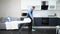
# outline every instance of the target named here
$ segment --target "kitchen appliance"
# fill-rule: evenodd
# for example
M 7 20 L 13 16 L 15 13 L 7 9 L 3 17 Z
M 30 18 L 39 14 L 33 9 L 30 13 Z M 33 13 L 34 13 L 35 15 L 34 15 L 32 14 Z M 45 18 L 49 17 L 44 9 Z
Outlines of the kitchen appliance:
M 42 24 L 45 25 L 49 25 L 49 18 L 42 18 Z
M 48 10 L 48 5 L 46 5 L 47 1 L 42 1 L 41 10 Z

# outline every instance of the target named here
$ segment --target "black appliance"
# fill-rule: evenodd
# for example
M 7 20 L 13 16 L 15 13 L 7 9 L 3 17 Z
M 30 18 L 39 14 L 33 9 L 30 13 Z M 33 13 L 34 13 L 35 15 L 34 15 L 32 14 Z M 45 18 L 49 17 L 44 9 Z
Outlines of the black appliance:
M 46 5 L 46 1 L 42 1 L 41 10 L 48 10 L 48 5 Z
M 27 16 L 27 13 L 22 13 L 22 16 Z
M 49 25 L 49 18 L 42 18 L 42 25 Z

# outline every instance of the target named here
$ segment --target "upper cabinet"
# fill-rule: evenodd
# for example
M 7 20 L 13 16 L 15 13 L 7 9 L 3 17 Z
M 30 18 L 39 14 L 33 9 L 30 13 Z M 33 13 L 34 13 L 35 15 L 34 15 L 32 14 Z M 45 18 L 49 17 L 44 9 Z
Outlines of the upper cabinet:
M 56 0 L 49 0 L 49 8 L 47 9 L 52 10 L 56 10 Z
M 21 0 L 21 10 L 26 10 L 32 7 L 32 6 L 36 6 L 36 9 L 39 10 L 40 10 L 41 6 L 40 7 L 41 3 L 41 0 Z
M 56 4 L 57 0 L 21 0 L 21 10 L 27 10 L 33 6 L 37 7 L 36 8 L 35 10 L 56 10 L 57 6 L 56 7 L 57 2 Z

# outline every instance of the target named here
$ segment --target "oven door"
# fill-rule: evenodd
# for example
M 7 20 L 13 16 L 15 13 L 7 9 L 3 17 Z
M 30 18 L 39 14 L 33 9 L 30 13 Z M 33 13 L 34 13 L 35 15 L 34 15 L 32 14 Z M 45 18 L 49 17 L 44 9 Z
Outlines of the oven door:
M 49 18 L 42 18 L 42 25 L 45 25 L 43 26 L 48 25 L 49 25 Z

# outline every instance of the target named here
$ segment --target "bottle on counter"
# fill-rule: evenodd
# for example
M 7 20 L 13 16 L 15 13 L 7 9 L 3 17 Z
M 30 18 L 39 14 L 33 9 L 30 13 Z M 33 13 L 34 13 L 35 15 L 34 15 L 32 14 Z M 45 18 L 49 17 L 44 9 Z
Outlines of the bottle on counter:
M 8 23 L 9 22 L 11 22 L 11 17 L 9 15 L 7 18 Z

